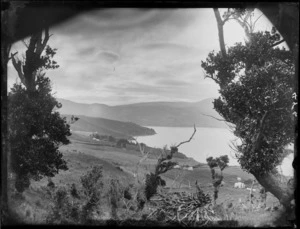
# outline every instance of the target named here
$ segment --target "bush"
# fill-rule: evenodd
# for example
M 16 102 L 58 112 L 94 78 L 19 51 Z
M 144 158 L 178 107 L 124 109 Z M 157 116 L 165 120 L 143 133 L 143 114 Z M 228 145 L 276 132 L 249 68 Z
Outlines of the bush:
M 75 184 L 73 183 L 71 186 L 70 193 L 73 198 L 78 198 L 79 200 L 80 197 L 78 193 L 78 191 Z
M 48 182 L 47 186 L 50 188 L 55 188 L 55 185 L 51 178 L 48 178 Z
M 72 208 L 75 208 L 74 203 L 71 203 L 70 198 L 65 188 L 61 187 L 54 193 L 53 198 L 54 205 L 50 213 L 47 217 L 46 222 L 52 224 L 69 224 L 78 223 L 78 217 L 74 217 L 74 214 L 72 214 Z
M 16 177 L 15 186 L 16 190 L 20 193 L 21 193 L 27 188 L 30 186 L 30 181 L 27 175 L 21 176 L 22 175 L 17 175 Z
M 126 148 L 127 144 L 129 144 L 129 141 L 126 139 L 119 139 L 116 144 L 117 147 L 121 147 Z
M 108 137 L 108 141 L 112 142 L 116 142 L 116 139 L 114 137 L 110 136 Z
M 59 187 L 54 194 L 52 198 L 54 205 L 50 213 L 47 218 L 47 223 L 56 224 L 76 224 L 81 223 L 85 224 L 91 222 L 92 214 L 98 208 L 101 196 L 101 192 L 103 184 L 102 179 L 102 166 L 94 166 L 91 170 L 81 177 L 82 191 L 84 196 L 80 197 L 80 192 L 74 183 L 71 186 L 69 192 L 63 187 Z
M 85 175 L 81 177 L 81 182 L 83 189 L 83 191 L 85 195 L 87 200 L 85 204 L 83 205 L 82 214 L 82 220 L 84 221 L 88 221 L 90 217 L 91 219 L 91 214 L 96 208 L 100 200 L 101 195 L 101 191 L 103 187 L 103 183 L 102 180 L 103 176 L 102 171 L 102 165 L 98 165 L 100 166 L 93 166 L 91 170 Z

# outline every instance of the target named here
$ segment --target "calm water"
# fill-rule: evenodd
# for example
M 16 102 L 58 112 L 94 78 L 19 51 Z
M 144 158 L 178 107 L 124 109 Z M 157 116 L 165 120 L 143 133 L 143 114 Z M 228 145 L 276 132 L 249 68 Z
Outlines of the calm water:
M 184 144 L 179 147 L 179 151 L 183 153 L 187 156 L 193 158 L 199 162 L 206 163 L 206 158 L 210 156 L 215 157 L 222 155 L 228 155 L 229 159 L 229 165 L 239 165 L 235 156 L 234 151 L 230 148 L 231 142 L 236 140 L 236 138 L 230 130 L 222 128 L 203 128 L 197 127 L 197 130 L 193 138 L 190 142 Z M 140 136 L 135 138 L 141 143 L 144 143 L 149 146 L 156 147 L 170 146 L 179 144 L 180 142 L 188 140 L 191 136 L 193 132 L 193 127 L 189 128 L 185 127 L 148 127 L 154 129 L 157 134 L 150 136 Z M 281 166 L 283 173 L 287 175 L 292 174 L 292 169 L 291 165 L 293 157 L 293 155 L 291 155 L 285 159 L 283 165 Z

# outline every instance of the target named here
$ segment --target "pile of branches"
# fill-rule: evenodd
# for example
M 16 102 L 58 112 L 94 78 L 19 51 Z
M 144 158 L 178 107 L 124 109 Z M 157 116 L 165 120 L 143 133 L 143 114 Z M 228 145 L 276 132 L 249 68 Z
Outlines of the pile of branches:
M 204 193 L 198 186 L 197 188 L 197 192 L 195 193 L 178 192 L 170 193 L 164 193 L 156 194 L 157 198 L 152 198 L 150 201 L 157 205 L 157 208 L 146 218 L 151 219 L 151 218 L 160 221 L 164 221 L 167 223 L 172 223 L 176 222 L 183 226 L 202 226 L 212 222 L 220 220 L 216 215 L 212 208 L 211 199 L 209 195 Z

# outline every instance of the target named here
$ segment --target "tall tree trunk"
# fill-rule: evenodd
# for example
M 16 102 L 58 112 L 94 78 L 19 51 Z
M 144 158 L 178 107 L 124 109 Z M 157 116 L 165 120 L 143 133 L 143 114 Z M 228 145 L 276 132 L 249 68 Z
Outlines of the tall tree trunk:
M 8 208 L 8 188 L 7 190 L 8 184 L 8 160 L 9 154 L 8 149 L 8 144 L 7 113 L 7 64 L 9 59 L 9 55 L 11 44 L 6 41 L 1 41 L 1 69 L 2 75 L 1 90 L 1 143 L 2 147 L 1 156 L 1 165 L 2 163 L 1 172 L 1 210 L 2 221 L 4 222 L 8 219 L 9 215 Z
M 266 190 L 272 194 L 279 200 L 281 204 L 287 208 L 291 207 L 290 206 L 290 201 L 295 198 L 294 197 L 294 191 L 293 187 L 289 187 L 287 183 L 283 181 L 281 176 L 276 169 L 273 169 L 273 170 L 269 172 L 262 175 L 254 174 L 253 174 L 257 180 Z
M 224 38 L 224 32 L 223 27 L 224 23 L 221 18 L 218 8 L 213 8 L 214 12 L 217 22 L 218 29 L 219 41 L 221 52 L 222 56 L 225 57 L 226 57 L 226 52 Z

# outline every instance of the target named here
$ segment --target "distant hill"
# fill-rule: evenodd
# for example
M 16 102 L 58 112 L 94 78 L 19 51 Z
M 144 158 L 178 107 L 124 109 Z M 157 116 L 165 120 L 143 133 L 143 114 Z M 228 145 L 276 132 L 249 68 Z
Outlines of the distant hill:
M 89 117 L 81 115 L 77 115 L 78 118 L 79 116 L 79 120 L 72 124 L 71 123 L 70 129 L 75 131 L 98 132 L 98 134 L 103 135 L 110 135 L 119 138 L 127 138 L 133 136 L 153 135 L 155 132 L 154 130 L 149 128 L 143 127 L 134 123 L 128 122 L 124 122 L 112 120 L 101 118 Z M 67 120 L 71 120 L 71 115 L 62 115 L 62 116 L 67 118 Z
M 62 114 L 84 115 L 91 117 L 98 117 L 126 122 L 132 122 L 144 126 L 155 126 L 178 127 L 192 127 L 195 123 L 197 127 L 216 127 L 223 128 L 227 127 L 225 123 L 204 115 L 209 115 L 221 119 L 220 115 L 213 109 L 213 99 L 209 98 L 201 101 L 192 103 L 184 102 L 155 102 L 139 103 L 126 105 L 110 106 L 103 104 L 89 104 L 77 103 L 63 99 L 57 99 L 64 106 L 58 111 Z

